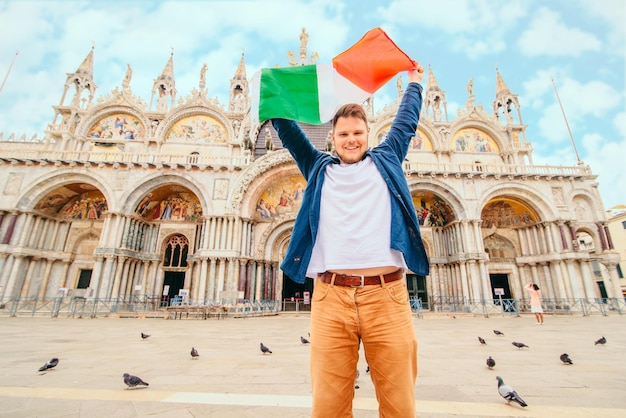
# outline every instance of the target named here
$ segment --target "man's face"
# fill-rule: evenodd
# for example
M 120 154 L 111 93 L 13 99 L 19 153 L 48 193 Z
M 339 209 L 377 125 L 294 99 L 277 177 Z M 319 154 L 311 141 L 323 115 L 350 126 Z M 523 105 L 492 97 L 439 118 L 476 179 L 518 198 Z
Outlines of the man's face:
M 361 161 L 368 147 L 368 128 L 365 121 L 356 117 L 350 116 L 348 117 L 340 117 L 335 125 L 332 136 L 333 143 L 337 153 L 342 163 L 351 164 Z

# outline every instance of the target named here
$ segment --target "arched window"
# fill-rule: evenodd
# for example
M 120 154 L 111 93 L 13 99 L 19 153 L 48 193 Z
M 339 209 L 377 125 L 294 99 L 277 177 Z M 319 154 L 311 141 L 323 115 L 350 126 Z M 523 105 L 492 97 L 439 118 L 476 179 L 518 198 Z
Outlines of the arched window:
M 199 159 L 199 153 L 197 152 L 192 152 L 187 158 L 187 162 L 190 164 L 197 164 Z
M 182 235 L 174 235 L 168 240 L 164 254 L 163 263 L 163 267 L 187 267 L 188 241 L 186 237 Z

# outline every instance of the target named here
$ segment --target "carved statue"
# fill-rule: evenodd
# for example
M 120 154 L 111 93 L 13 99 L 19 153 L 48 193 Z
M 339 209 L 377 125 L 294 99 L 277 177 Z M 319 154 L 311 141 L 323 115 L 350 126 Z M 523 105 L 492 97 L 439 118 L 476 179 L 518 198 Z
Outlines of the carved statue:
M 200 78 L 199 87 L 202 91 L 205 88 L 206 84 L 206 74 L 207 68 L 208 68 L 206 63 L 204 63 L 201 69 L 200 74 Z
M 122 85 L 122 86 L 124 89 L 128 89 L 130 85 L 130 82 L 132 78 L 132 75 L 133 71 L 131 66 L 128 62 L 127 67 L 127 68 Z
M 306 49 L 308 41 L 308 33 L 306 32 L 306 28 L 303 27 L 301 31 L 300 39 L 301 43 L 301 49 Z
M 272 151 L 274 148 L 273 144 L 272 137 L 270 130 L 268 127 L 265 127 L 265 147 L 267 151 Z
M 470 78 L 468 83 L 467 86 L 467 91 L 469 96 L 472 97 L 473 95 L 473 78 Z
M 289 65 L 294 66 L 296 65 L 295 60 L 295 54 L 291 51 L 290 50 L 287 54 L 288 61 Z

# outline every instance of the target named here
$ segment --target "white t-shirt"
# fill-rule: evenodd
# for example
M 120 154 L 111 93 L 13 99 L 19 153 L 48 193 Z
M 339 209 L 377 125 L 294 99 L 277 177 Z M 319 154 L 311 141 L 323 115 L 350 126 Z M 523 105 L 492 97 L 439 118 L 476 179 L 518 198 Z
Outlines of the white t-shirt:
M 318 274 L 328 270 L 369 268 L 387 266 L 395 266 L 406 271 L 406 264 L 402 253 L 390 248 L 391 201 L 389 190 L 371 158 L 367 156 L 364 160 L 353 164 L 330 164 L 326 167 L 324 183 L 322 187 L 319 227 L 310 262 L 307 271 L 307 277 L 315 278 Z

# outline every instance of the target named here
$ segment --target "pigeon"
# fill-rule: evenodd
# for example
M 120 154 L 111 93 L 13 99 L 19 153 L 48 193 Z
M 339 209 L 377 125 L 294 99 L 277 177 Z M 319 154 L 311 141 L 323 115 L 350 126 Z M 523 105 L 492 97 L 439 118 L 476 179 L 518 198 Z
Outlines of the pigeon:
M 366 370 L 366 373 L 369 373 L 370 372 L 370 368 L 368 364 Z
M 504 333 L 500 332 L 502 331 L 497 330 L 493 330 L 494 334 L 501 336 L 504 336 Z
M 573 362 L 569 357 L 567 353 L 563 353 L 560 357 L 560 360 L 565 364 L 573 364 Z
M 149 337 L 151 336 L 142 332 L 141 333 L 141 338 L 145 340 L 146 339 Z
M 490 356 L 489 356 L 486 361 L 486 364 L 489 369 L 493 369 L 494 366 L 495 368 L 495 360 Z
M 519 349 L 523 348 L 524 347 L 528 348 L 530 347 L 525 344 L 521 342 L 515 342 L 515 341 L 511 343 Z
M 602 344 L 602 345 L 606 343 L 606 339 L 603 335 L 601 338 L 596 341 L 594 345 Z
M 309 340 L 302 336 L 300 338 L 301 343 L 304 344 L 309 344 L 310 342 Z
M 485 345 L 486 345 L 486 342 L 482 337 L 478 336 L 478 341 L 479 339 L 480 344 Z
M 38 371 L 41 372 L 51 369 L 57 366 L 59 362 L 59 359 L 57 358 L 51 358 L 50 360 L 45 363 L 42 367 L 40 367 Z
M 261 342 L 260 344 L 260 348 L 263 354 L 268 354 L 266 353 L 272 354 L 272 351 L 266 346 Z
M 511 400 L 512 401 L 517 403 L 521 406 L 526 408 L 527 404 L 517 393 L 510 385 L 504 384 L 503 379 L 499 376 L 496 377 L 498 384 L 498 392 L 503 398 L 507 400 L 507 405 L 510 405 Z
M 199 356 L 199 354 L 197 350 L 193 347 L 192 347 L 190 355 L 191 354 L 192 359 L 197 359 Z
M 131 375 L 127 373 L 123 373 L 124 382 L 127 386 L 127 389 L 136 387 L 140 385 L 146 386 L 150 385 L 146 382 L 145 382 L 140 378 L 136 376 Z

